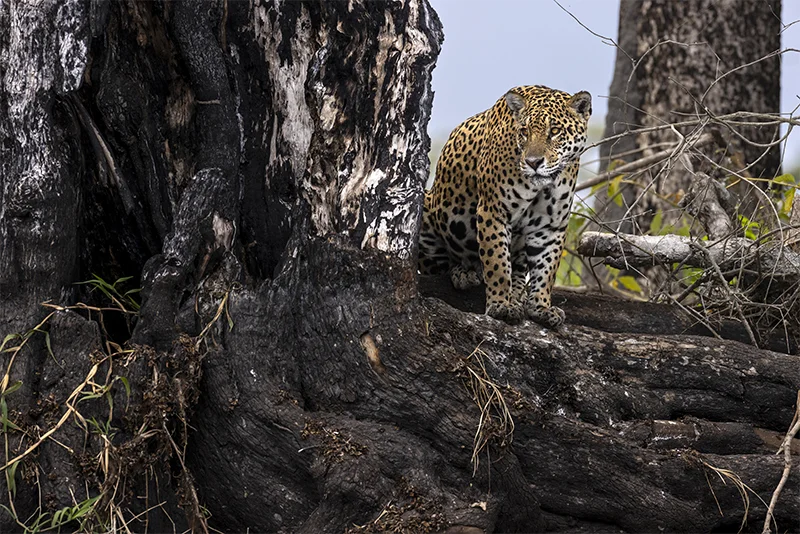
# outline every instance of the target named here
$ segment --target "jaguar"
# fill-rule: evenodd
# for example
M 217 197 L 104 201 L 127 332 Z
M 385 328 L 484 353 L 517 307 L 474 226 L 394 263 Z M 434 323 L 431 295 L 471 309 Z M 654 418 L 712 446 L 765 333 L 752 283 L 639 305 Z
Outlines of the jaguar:
M 421 274 L 447 273 L 457 290 L 485 284 L 487 314 L 512 324 L 528 319 L 550 328 L 556 328 L 564 322 L 564 311 L 551 304 L 551 293 L 561 256 L 577 178 L 580 156 L 586 144 L 588 122 L 591 115 L 591 96 L 586 90 L 571 94 L 539 85 L 512 88 L 489 109 L 468 119 L 454 129 L 443 148 L 437 163 L 435 178 L 431 189 L 425 192 L 419 247 L 418 267 Z

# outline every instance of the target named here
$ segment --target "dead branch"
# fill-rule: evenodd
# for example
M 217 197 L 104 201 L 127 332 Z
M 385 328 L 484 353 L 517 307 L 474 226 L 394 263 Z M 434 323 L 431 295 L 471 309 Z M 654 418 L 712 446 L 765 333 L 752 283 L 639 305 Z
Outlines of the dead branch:
M 672 147 L 634 161 L 620 166 L 610 171 L 600 174 L 593 178 L 583 181 L 576 187 L 576 191 L 580 191 L 591 188 L 619 176 L 636 172 L 658 163 L 672 158 L 687 148 L 699 147 L 709 144 L 715 140 L 718 135 L 713 132 L 709 132 L 702 135 L 694 141 L 682 141 L 676 144 Z
M 776 454 L 784 453 L 784 467 L 781 478 L 772 495 L 766 515 L 762 534 L 768 534 L 772 532 L 770 522 L 773 517 L 775 506 L 782 490 L 788 480 L 792 464 L 792 454 L 791 445 L 794 438 L 800 430 L 800 390 L 798 392 L 795 415 L 789 429 Z
M 703 173 L 696 173 L 695 179 L 680 204 L 691 215 L 697 218 L 706 230 L 710 239 L 721 239 L 732 234 L 734 229 L 731 220 L 734 204 L 731 193 L 718 181 Z
M 696 218 L 706 230 L 709 240 L 704 242 L 695 237 L 688 237 L 676 235 L 645 236 L 591 232 L 584 232 L 577 249 L 578 253 L 586 257 L 603 257 L 607 265 L 621 269 L 678 263 L 691 267 L 712 268 L 719 272 L 748 269 L 787 281 L 800 280 L 800 254 L 786 249 L 781 243 L 764 243 L 747 238 L 734 236 L 735 232 L 731 217 L 734 209 L 734 202 L 729 192 L 722 184 L 703 173 L 696 173 L 695 180 L 679 205 Z
M 604 264 L 620 269 L 678 263 L 691 267 L 710 268 L 714 261 L 723 272 L 742 268 L 790 282 L 800 280 L 800 254 L 789 251 L 778 244 L 773 246 L 761 244 L 748 238 L 732 237 L 708 243 L 705 247 L 708 257 L 695 245 L 697 238 L 669 234 L 661 236 L 644 236 L 595 232 L 584 232 L 577 249 L 582 256 L 604 258 Z

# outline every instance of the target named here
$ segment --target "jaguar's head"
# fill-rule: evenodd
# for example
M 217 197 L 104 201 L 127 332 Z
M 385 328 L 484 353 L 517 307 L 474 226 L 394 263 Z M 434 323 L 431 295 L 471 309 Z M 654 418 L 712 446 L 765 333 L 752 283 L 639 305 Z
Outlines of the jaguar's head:
M 538 87 L 531 91 L 521 92 L 514 88 L 505 95 L 505 100 L 513 117 L 520 156 L 519 167 L 523 175 L 534 180 L 552 178 L 568 164 L 580 157 L 586 143 L 588 122 L 591 115 L 591 96 L 587 91 L 583 91 L 570 95 L 561 91 Z

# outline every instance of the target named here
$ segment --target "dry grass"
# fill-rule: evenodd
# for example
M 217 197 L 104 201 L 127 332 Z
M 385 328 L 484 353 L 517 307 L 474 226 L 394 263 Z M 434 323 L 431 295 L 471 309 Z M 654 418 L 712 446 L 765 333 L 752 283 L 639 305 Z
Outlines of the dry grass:
M 690 456 L 691 461 L 696 462 L 703 467 L 708 486 L 716 503 L 721 516 L 725 515 L 715 494 L 711 481 L 708 477 L 708 470 L 716 475 L 726 487 L 730 482 L 739 493 L 744 511 L 742 521 L 740 525 L 739 532 L 743 530 L 747 522 L 750 509 L 750 494 L 754 495 L 759 500 L 766 506 L 766 504 L 762 498 L 744 482 L 738 474 L 731 470 L 717 467 L 709 463 L 698 454 Z
M 422 534 L 444 532 L 450 524 L 441 502 L 432 499 L 420 494 L 418 490 L 405 479 L 401 477 L 397 499 L 389 501 L 377 517 L 369 523 L 362 525 L 356 525 L 346 530 L 346 534 L 406 533 Z
M 7 506 L 2 505 L 25 533 L 43 531 L 130 533 L 147 529 L 149 512 L 160 507 L 167 516 L 163 501 L 147 493 L 153 479 L 175 460 L 180 467 L 178 475 L 178 497 L 193 532 L 209 533 L 205 510 L 201 505 L 185 460 L 190 410 L 197 399 L 202 361 L 213 325 L 225 314 L 232 325 L 227 309 L 229 292 L 222 298 L 215 315 L 197 338 L 181 337 L 169 353 L 159 353 L 147 347 L 122 347 L 104 338 L 105 351 L 86 354 L 88 367 L 83 377 L 64 399 L 50 398 L 43 416 L 38 421 L 51 421 L 45 432 L 24 423 L 25 415 L 8 407 L 22 383 L 11 379 L 18 357 L 36 335 L 44 335 L 48 352 L 55 360 L 49 337 L 48 324 L 57 313 L 83 313 L 100 322 L 104 313 L 131 313 L 118 301 L 112 309 L 81 304 L 67 307 L 44 303 L 53 310 L 38 324 L 26 333 L 7 335 L 0 347 L 0 354 L 7 355 L 8 363 L 0 383 L 0 403 L 5 457 L 0 471 L 4 472 L 7 488 Z M 74 480 L 81 485 L 82 496 L 72 493 L 72 505 L 57 509 L 49 502 L 44 502 L 36 451 L 49 441 L 63 448 L 74 458 L 85 480 Z M 37 511 L 30 517 L 20 517 L 14 503 L 20 472 L 24 472 L 23 482 L 39 486 Z M 130 498 L 140 499 L 130 491 L 136 487 L 145 488 L 144 509 L 135 513 L 131 508 Z M 72 424 L 83 430 L 81 443 L 70 442 L 72 433 L 62 432 Z M 136 396 L 135 409 L 114 405 L 123 389 L 125 400 Z
M 489 356 L 479 346 L 464 360 L 464 368 L 469 377 L 468 387 L 474 400 L 480 411 L 480 416 L 474 438 L 471 459 L 473 466 L 473 476 L 477 473 L 480 462 L 480 456 L 483 451 L 489 454 L 488 444 L 493 440 L 501 448 L 507 447 L 513 440 L 514 422 L 500 386 L 491 379 L 486 367 L 486 360 L 490 360 Z

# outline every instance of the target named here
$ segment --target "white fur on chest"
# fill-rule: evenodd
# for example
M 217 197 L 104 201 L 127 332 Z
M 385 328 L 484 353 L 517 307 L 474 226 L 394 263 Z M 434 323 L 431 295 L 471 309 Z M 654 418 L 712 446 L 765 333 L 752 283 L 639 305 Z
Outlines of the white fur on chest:
M 536 221 L 535 226 L 540 227 L 548 226 L 552 224 L 558 225 L 570 212 L 572 200 L 572 186 L 568 182 L 557 186 L 558 180 L 541 187 L 534 188 L 532 187 L 526 188 L 522 185 L 516 185 L 510 195 L 506 195 L 503 202 L 510 216 L 509 223 L 514 230 L 531 225 L 532 220 Z

